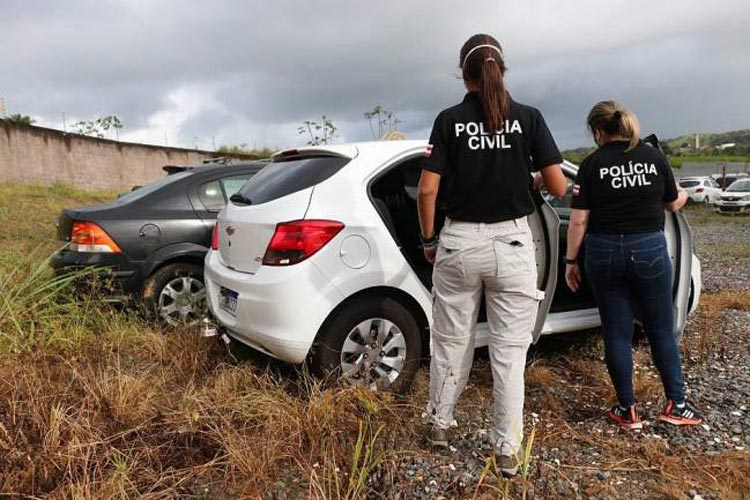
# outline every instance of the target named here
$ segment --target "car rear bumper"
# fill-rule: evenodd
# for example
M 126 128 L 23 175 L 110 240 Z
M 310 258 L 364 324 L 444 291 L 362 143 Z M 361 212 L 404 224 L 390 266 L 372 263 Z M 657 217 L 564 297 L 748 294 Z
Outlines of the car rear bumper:
M 50 260 L 50 265 L 58 274 L 66 271 L 94 267 L 101 268 L 101 275 L 106 278 L 111 278 L 118 291 L 129 294 L 140 293 L 141 285 L 137 269 L 130 260 L 123 253 L 102 253 L 78 252 L 67 250 L 60 250 L 53 255 Z
M 320 327 L 333 309 L 345 298 L 310 260 L 290 266 L 280 267 L 261 266 L 256 273 L 252 274 L 235 271 L 221 264 L 218 252 L 210 250 L 205 261 L 205 280 L 208 304 L 218 323 L 225 328 L 230 336 L 273 357 L 292 363 L 302 363 L 306 358 Z M 234 316 L 218 306 L 222 287 L 237 292 L 237 302 Z

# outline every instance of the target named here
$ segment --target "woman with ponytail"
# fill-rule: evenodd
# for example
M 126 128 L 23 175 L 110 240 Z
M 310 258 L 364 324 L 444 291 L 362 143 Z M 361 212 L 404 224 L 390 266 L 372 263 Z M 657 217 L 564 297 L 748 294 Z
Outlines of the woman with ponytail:
M 541 114 L 537 109 L 514 101 L 506 89 L 504 79 L 507 69 L 500 44 L 491 35 L 479 34 L 471 37 L 461 48 L 459 62 L 467 93 L 461 103 L 441 112 L 435 120 L 419 185 L 418 206 L 425 256 L 434 266 L 432 345 L 428 415 L 432 425 L 429 438 L 434 446 L 449 446 L 448 428 L 453 424 L 453 410 L 469 376 L 475 342 L 474 334 L 481 298 L 485 299 L 489 329 L 488 347 L 493 376 L 494 420 L 491 433 L 499 466 L 507 477 L 516 474 L 523 427 L 524 369 L 539 302 L 544 294 L 538 290 L 534 243 L 526 217 L 536 210 L 529 190 L 544 183 L 549 193 L 562 197 L 567 183 L 560 167 L 562 158 Z M 438 238 L 435 222 L 436 202 L 439 194 L 446 220 Z
M 636 411 L 632 377 L 632 342 L 634 323 L 633 305 L 639 309 L 644 330 L 649 340 L 653 360 L 661 378 L 668 402 L 658 419 L 674 425 L 694 425 L 703 422 L 698 412 L 686 403 L 680 356 L 675 337 L 672 296 L 672 268 L 664 234 L 665 210 L 678 211 L 685 203 L 688 195 L 676 183 L 668 162 L 659 150 L 640 141 L 638 121 L 633 113 L 614 101 L 603 101 L 594 106 L 588 116 L 588 125 L 598 149 L 582 162 L 574 185 L 571 216 L 567 239 L 566 282 L 574 292 L 579 289 L 582 278 L 579 263 L 582 244 L 585 238 L 584 267 L 598 305 L 604 338 L 606 364 L 617 394 L 618 404 L 609 409 L 609 417 L 624 429 L 639 429 L 643 426 Z

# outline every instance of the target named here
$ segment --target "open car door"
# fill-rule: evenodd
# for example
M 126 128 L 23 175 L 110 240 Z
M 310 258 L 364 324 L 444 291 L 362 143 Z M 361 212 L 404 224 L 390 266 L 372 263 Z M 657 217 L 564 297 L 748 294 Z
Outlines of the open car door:
M 682 337 L 685 328 L 690 305 L 692 272 L 693 235 L 686 218 L 681 212 L 673 213 L 667 212 L 665 219 L 665 234 L 673 270 L 673 307 L 675 335 L 678 340 Z
M 536 211 L 527 218 L 534 238 L 538 276 L 537 281 L 537 289 L 544 293 L 544 297 L 540 302 L 536 321 L 533 332 L 534 343 L 539 339 L 554 297 L 558 278 L 559 240 L 559 234 L 560 220 L 556 212 L 544 198 L 539 191 L 532 191 L 532 197 L 536 206 Z

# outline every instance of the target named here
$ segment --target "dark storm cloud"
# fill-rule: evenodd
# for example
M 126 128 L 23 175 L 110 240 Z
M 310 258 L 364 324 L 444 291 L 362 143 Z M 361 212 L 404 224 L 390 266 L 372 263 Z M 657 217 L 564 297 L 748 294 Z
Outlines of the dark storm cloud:
M 361 113 L 378 103 L 398 113 L 403 129 L 412 137 L 426 137 L 436 111 L 460 99 L 464 89 L 457 78 L 457 51 L 466 37 L 477 31 L 493 32 L 503 43 L 510 68 L 508 84 L 515 97 L 541 108 L 563 147 L 587 143 L 582 119 L 592 104 L 601 98 L 616 98 L 634 109 L 648 129 L 667 136 L 692 131 L 746 128 L 750 105 L 745 95 L 750 79 L 746 27 L 750 10 L 741 0 L 719 2 L 677 1 L 556 2 L 549 0 L 502 2 L 486 0 L 468 3 L 448 1 L 415 2 L 275 1 L 188 2 L 175 0 L 3 1 L 0 36 L 3 53 L 0 90 L 9 111 L 34 115 L 43 123 L 60 127 L 61 114 L 86 119 L 117 113 L 126 124 L 125 137 L 162 143 L 166 133 L 173 144 L 210 146 L 212 142 L 283 146 L 299 143 L 295 125 L 325 113 L 338 123 L 341 140 L 368 139 L 371 132 Z

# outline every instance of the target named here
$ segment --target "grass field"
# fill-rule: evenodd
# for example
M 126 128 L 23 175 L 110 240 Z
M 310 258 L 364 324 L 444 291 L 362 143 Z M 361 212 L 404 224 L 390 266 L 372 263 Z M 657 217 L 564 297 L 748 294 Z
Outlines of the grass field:
M 144 321 L 136 311 L 120 311 L 95 295 L 73 298 L 70 281 L 52 277 L 43 260 L 60 244 L 54 241 L 56 215 L 62 207 L 104 201 L 115 193 L 87 193 L 64 187 L 0 186 L 0 497 L 77 499 L 170 498 L 413 498 L 408 492 L 430 487 L 404 475 L 403 461 L 434 460 L 434 454 L 422 445 L 420 417 L 427 395 L 427 367 L 419 371 L 412 390 L 404 399 L 312 380 L 303 369 L 294 369 L 245 352 L 229 352 L 214 339 L 204 339 L 187 330 L 163 330 Z M 536 428 L 526 476 L 509 482 L 499 478 L 490 459 L 476 481 L 434 498 L 521 498 L 535 488 L 538 498 L 617 498 L 617 489 L 607 484 L 588 486 L 572 476 L 591 469 L 590 457 L 560 464 L 544 458 L 547 451 L 594 444 L 599 451 L 598 468 L 616 474 L 632 470 L 655 488 L 642 498 L 682 498 L 689 488 L 715 492 L 721 499 L 749 498 L 749 455 L 740 453 L 712 456 L 683 457 L 661 441 L 635 440 L 621 434 L 593 436 L 572 422 L 581 418 L 582 402 L 594 399 L 604 406 L 613 396 L 600 356 L 601 339 L 591 332 L 551 341 L 536 350 L 527 373 L 529 403 L 549 425 Z M 479 361 L 461 405 L 465 414 L 490 406 L 490 370 L 486 363 Z M 750 295 L 707 295 L 698 318 L 709 323 L 727 307 L 750 308 Z M 639 400 L 656 399 L 661 389 L 651 376 L 640 374 L 636 380 Z M 698 336 L 691 341 L 712 349 L 720 347 Z M 636 360 L 647 364 L 648 354 L 640 350 Z

